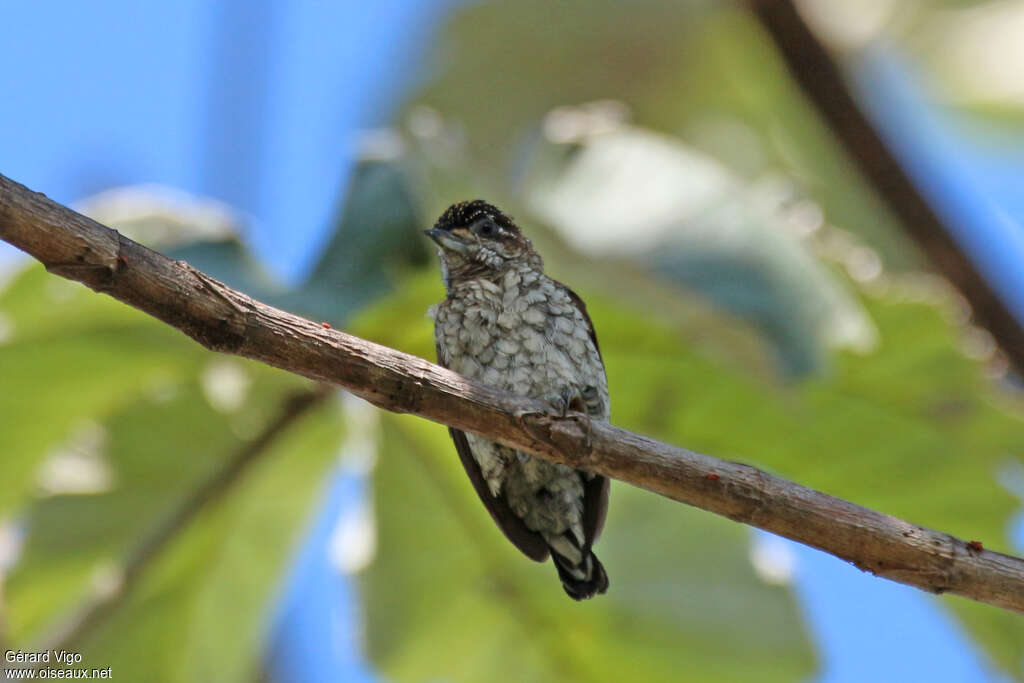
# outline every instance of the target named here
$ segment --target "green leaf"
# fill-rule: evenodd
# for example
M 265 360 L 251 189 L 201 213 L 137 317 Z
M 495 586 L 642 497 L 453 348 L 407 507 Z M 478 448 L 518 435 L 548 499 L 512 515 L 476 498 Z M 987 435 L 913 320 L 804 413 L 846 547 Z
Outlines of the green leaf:
M 247 680 L 257 665 L 273 587 L 291 551 L 297 529 L 306 516 L 320 481 L 336 452 L 341 424 L 335 411 L 319 408 L 293 425 L 238 481 L 186 527 L 147 568 L 140 583 L 108 621 L 92 632 L 80 648 L 95 666 L 110 666 L 129 680 Z M 115 564 L 148 533 L 176 510 L 195 487 L 225 465 L 243 443 L 248 432 L 273 418 L 287 389 L 298 383 L 290 378 L 265 370 L 244 410 L 228 419 L 210 408 L 196 384 L 182 388 L 176 397 L 160 404 L 142 400 L 106 422 L 110 444 L 106 455 L 116 474 L 118 486 L 105 494 L 49 497 L 33 505 L 25 519 L 29 533 L 25 554 L 6 584 L 12 637 L 21 643 L 32 642 L 53 627 L 87 592 L 98 571 Z
M 46 274 L 40 266 L 32 266 L 23 271 L 0 296 L 0 311 L 11 325 L 11 337 L 0 345 L 0 375 L 4 387 L 0 394 L 0 433 L 4 433 L 4 456 L 0 461 L 0 479 L 9 483 L 0 488 L 0 514 L 9 513 L 13 507 L 24 503 L 34 491 L 36 470 L 45 456 L 62 444 L 76 427 L 86 421 L 96 421 L 147 394 L 156 394 L 180 380 L 181 374 L 198 368 L 199 348 L 186 337 L 109 298 L 98 296 L 82 286 Z
M 784 202 L 766 197 L 780 192 L 749 184 L 720 163 L 673 138 L 619 123 L 616 128 L 563 145 L 540 139 L 530 153 L 534 160 L 529 176 L 527 198 L 530 207 L 589 257 L 631 258 L 749 322 L 771 341 L 784 371 L 792 377 L 807 375 L 824 367 L 830 347 L 859 348 L 872 346 L 874 328 L 846 288 L 794 233 L 797 222 L 786 218 Z M 564 117 L 601 116 L 599 104 L 561 109 Z M 640 204 L 633 200 L 639 194 L 645 198 Z
M 0 459 L 0 502 L 26 534 L 19 561 L 3 577 L 5 635 L 15 647 L 28 648 L 53 632 L 118 564 L 190 495 L 277 415 L 286 396 L 310 383 L 261 364 L 213 355 L 173 329 L 115 301 L 49 275 L 36 265 L 23 271 L 0 296 L 0 309 L 12 334 L 0 347 L 0 433 L 4 433 L 4 458 Z M 227 489 L 150 563 L 132 592 L 73 649 L 84 654 L 84 666 L 113 669 L 115 678 L 161 681 L 250 680 L 258 668 L 275 586 L 325 472 L 335 456 L 341 429 L 336 411 L 321 407 L 293 425 L 234 486 Z M 69 473 L 86 471 L 87 490 L 78 490 Z
M 158 561 L 112 620 L 87 643 L 83 654 L 92 661 L 107 665 L 127 680 L 172 681 L 250 681 L 258 671 L 276 585 L 298 539 L 296 532 L 309 513 L 327 468 L 333 461 L 339 440 L 339 417 L 335 410 L 320 409 L 294 426 L 221 502 L 200 516 Z

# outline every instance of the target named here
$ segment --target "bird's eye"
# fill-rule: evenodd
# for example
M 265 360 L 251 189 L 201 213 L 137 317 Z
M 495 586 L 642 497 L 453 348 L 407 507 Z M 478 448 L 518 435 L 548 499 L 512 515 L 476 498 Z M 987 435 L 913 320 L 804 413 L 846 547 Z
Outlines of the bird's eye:
M 485 220 L 480 223 L 478 229 L 478 233 L 483 236 L 492 236 L 496 231 L 496 227 L 494 223 L 489 220 Z

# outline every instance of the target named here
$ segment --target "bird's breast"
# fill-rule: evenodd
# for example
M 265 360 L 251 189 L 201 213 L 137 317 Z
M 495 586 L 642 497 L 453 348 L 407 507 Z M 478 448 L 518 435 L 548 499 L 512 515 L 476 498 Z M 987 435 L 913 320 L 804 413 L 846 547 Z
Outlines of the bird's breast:
M 596 384 L 604 388 L 603 370 L 596 350 L 590 340 L 588 325 L 567 294 L 552 281 L 542 275 L 511 271 L 497 282 L 480 280 L 464 283 L 453 290 L 437 310 L 435 334 L 438 347 L 448 367 L 472 379 L 518 395 L 543 397 L 580 384 L 592 375 Z

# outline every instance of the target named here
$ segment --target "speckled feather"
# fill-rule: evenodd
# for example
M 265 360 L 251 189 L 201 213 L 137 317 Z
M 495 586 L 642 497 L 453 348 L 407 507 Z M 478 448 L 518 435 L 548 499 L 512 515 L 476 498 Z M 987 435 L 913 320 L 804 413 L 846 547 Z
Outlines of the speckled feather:
M 583 302 L 570 289 L 544 275 L 541 259 L 510 218 L 483 201 L 456 204 L 444 213 L 434 228 L 460 237 L 455 249 L 439 248 L 449 296 L 433 309 L 438 362 L 470 378 L 514 394 L 550 400 L 560 396 L 573 410 L 583 410 L 596 419 L 609 419 L 608 387 L 597 341 Z M 482 501 L 506 536 L 527 556 L 542 562 L 551 552 L 567 593 L 578 600 L 606 590 L 608 577 L 590 549 L 603 527 L 609 483 L 604 478 L 541 459 L 457 430 L 451 430 L 459 455 Z M 481 230 L 480 221 L 492 221 Z

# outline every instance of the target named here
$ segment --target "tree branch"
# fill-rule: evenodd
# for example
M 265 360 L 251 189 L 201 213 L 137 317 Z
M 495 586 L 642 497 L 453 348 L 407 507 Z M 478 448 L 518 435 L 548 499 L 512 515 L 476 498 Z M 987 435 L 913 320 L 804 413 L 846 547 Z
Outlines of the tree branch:
M 557 462 L 592 471 L 821 549 L 882 577 L 938 593 L 948 592 L 1024 613 L 1024 560 L 981 548 L 980 544 L 921 527 L 796 484 L 743 464 L 724 461 L 665 444 L 575 413 L 565 417 L 550 414 L 546 403 L 500 393 L 419 358 L 357 338 L 260 303 L 181 262 L 167 258 L 0 175 L 0 237 L 32 255 L 53 272 L 110 295 L 176 327 L 212 350 L 248 357 L 318 381 L 340 385 L 382 409 L 416 415 L 480 435 Z
M 791 0 L 748 0 L 753 11 L 774 42 L 795 80 L 867 180 L 896 216 L 906 232 L 914 239 L 938 272 L 945 276 L 968 299 L 976 322 L 990 331 L 1019 374 L 1024 378 L 1024 328 L 955 241 L 952 232 L 913 183 L 860 106 L 848 86 L 838 66 L 804 21 Z

